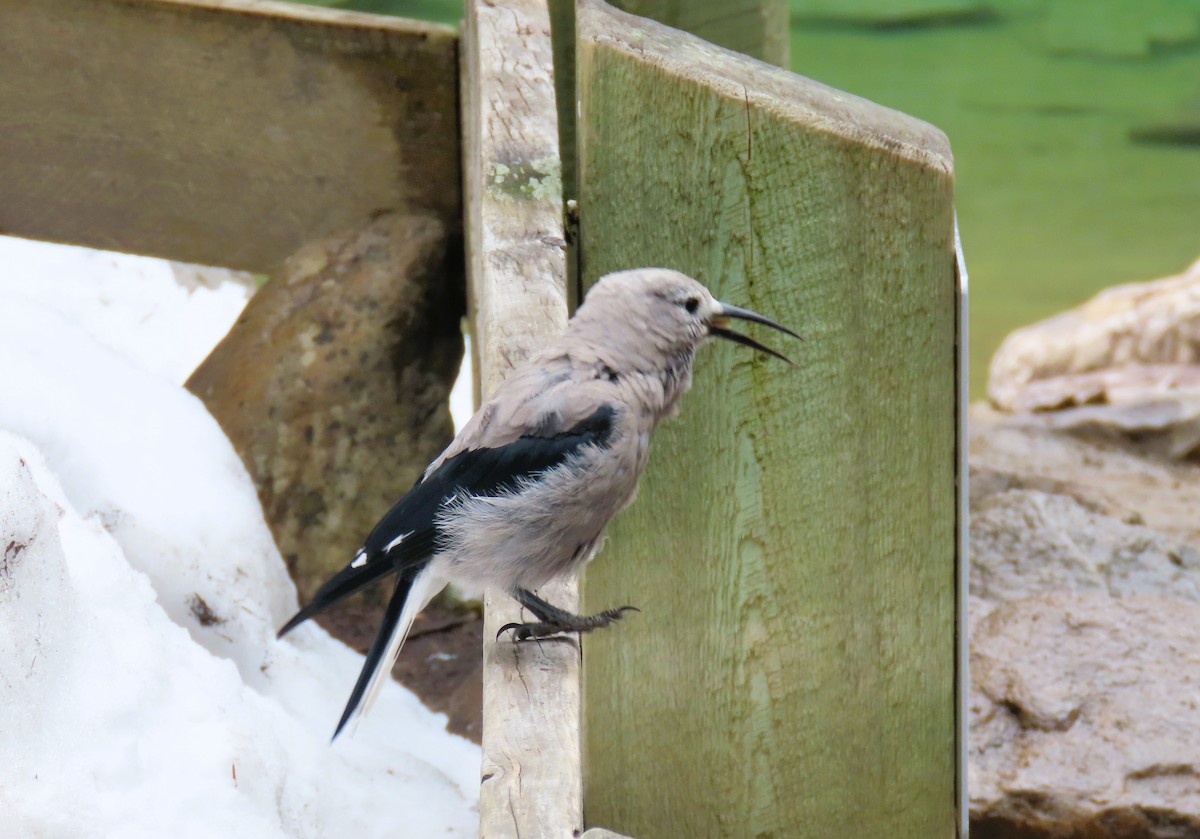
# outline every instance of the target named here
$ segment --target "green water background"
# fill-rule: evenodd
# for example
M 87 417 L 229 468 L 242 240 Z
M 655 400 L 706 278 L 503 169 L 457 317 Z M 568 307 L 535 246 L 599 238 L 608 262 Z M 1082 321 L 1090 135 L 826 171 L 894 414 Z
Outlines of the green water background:
M 791 64 L 798 73 L 926 120 L 948 133 L 955 157 L 958 216 L 970 278 L 970 362 L 972 398 L 984 395 L 988 359 L 1009 331 L 1078 303 L 1104 287 L 1177 273 L 1200 255 L 1200 0 L 895 0 L 791 0 Z M 462 0 L 322 0 L 322 4 L 458 24 Z

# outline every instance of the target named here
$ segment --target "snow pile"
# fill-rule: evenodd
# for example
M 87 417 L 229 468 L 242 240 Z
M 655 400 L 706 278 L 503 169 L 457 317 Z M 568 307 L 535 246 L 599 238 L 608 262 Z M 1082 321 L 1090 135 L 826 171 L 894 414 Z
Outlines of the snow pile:
M 229 329 L 250 297 L 254 283 L 252 275 L 137 256 L 43 243 L 0 236 L 0 294 L 16 294 L 51 307 L 99 341 L 148 370 L 181 384 Z
M 444 722 L 398 685 L 389 684 L 355 736 L 328 741 L 363 659 L 310 623 L 279 643 L 273 633 L 296 606 L 296 595 L 267 530 L 251 482 L 226 439 L 198 400 L 170 380 L 187 373 L 137 364 L 117 352 L 154 354 L 155 338 L 104 337 L 105 325 L 132 321 L 119 296 L 108 297 L 102 317 L 80 298 L 95 291 L 84 275 L 61 287 L 52 306 L 30 300 L 29 288 L 0 271 L 0 648 L 0 837 L 208 837 L 441 836 L 475 834 L 479 748 L 444 731 Z M 171 320 L 171 312 L 204 321 L 186 306 L 153 307 L 153 321 Z M 184 330 L 177 320 L 158 330 L 165 337 Z M 83 328 L 62 315 L 82 316 Z

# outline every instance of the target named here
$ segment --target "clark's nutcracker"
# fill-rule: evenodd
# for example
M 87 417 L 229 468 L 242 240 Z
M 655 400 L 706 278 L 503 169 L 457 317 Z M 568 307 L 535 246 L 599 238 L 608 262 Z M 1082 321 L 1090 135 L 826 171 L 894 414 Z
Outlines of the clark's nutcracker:
M 357 715 L 367 711 L 391 668 L 416 615 L 451 580 L 503 589 L 537 618 L 537 622 L 504 626 L 518 641 L 565 632 L 585 632 L 607 626 L 632 607 L 610 609 L 591 616 L 576 616 L 537 597 L 533 591 L 553 578 L 575 573 L 598 550 L 604 529 L 615 514 L 633 500 L 648 457 L 650 436 L 659 423 L 676 412 L 680 396 L 690 388 L 695 350 L 712 335 L 789 360 L 777 352 L 728 328 L 731 317 L 759 323 L 797 337 L 796 333 L 759 314 L 718 301 L 697 281 L 669 269 L 638 269 L 606 275 L 595 284 L 561 336 L 510 374 L 416 483 L 379 522 L 349 565 L 325 584 L 310 602 L 281 629 L 280 635 L 377 579 L 396 573 L 394 592 L 334 737 Z

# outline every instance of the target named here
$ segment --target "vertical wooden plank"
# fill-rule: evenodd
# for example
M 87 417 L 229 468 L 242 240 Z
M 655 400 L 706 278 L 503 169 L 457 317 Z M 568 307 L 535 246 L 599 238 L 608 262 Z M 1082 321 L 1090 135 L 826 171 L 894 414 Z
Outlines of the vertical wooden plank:
M 0 207 L 0 233 L 267 272 L 307 242 L 350 229 L 362 229 L 381 211 L 429 213 L 455 233 L 461 221 L 457 102 L 457 37 L 449 27 L 385 17 L 250 0 L 0 0 Z
M 790 64 L 789 12 L 787 0 L 660 0 L 618 0 L 611 5 L 629 13 L 650 18 L 666 25 L 686 31 L 718 45 L 785 68 Z
M 617 0 L 616 7 L 689 32 L 717 44 L 786 68 L 790 61 L 789 14 L 787 0 L 690 0 L 682 3 L 677 0 Z M 560 147 L 566 151 L 563 157 L 564 196 L 577 199 L 579 193 L 576 172 L 576 93 L 575 62 L 576 0 L 549 0 L 553 33 L 555 79 L 559 106 L 559 125 Z M 572 310 L 578 302 L 579 284 L 576 259 L 568 261 L 568 289 L 571 294 Z M 571 235 L 571 221 L 568 217 L 568 239 Z
M 474 339 L 484 394 L 493 390 L 509 370 L 567 324 L 561 180 L 549 16 L 545 0 L 514 0 L 500 4 L 482 0 L 467 0 L 463 30 L 464 189 L 467 203 L 468 274 Z M 488 592 L 485 601 L 481 814 L 480 835 L 486 839 L 508 837 L 566 839 L 582 829 L 579 712 L 579 650 L 576 641 L 514 644 L 508 636 L 497 642 L 496 633 L 504 623 L 523 620 L 518 606 L 503 593 Z M 545 586 L 542 594 L 571 609 L 579 603 L 575 584 Z
M 950 837 L 956 833 L 956 296 L 951 157 L 945 136 L 926 124 L 588 0 L 579 8 L 580 165 L 583 278 L 586 283 L 613 269 L 652 264 L 680 269 L 704 281 L 723 299 L 769 314 L 803 333 L 807 343 L 786 347 L 800 362 L 794 370 L 726 343 L 704 348 L 681 416 L 660 429 L 638 502 L 618 519 L 604 554 L 587 568 L 584 609 L 630 601 L 644 611 L 617 631 L 587 638 L 584 660 L 586 820 L 639 836 Z

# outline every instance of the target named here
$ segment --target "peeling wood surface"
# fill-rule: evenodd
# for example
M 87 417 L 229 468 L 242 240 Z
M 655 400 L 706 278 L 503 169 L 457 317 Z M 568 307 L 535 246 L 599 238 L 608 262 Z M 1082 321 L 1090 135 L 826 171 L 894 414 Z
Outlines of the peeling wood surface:
M 473 333 L 482 393 L 490 393 L 512 367 L 564 329 L 567 318 L 561 176 L 549 15 L 545 0 L 513 0 L 504 4 L 467 0 L 463 30 L 464 191 L 467 204 L 468 273 Z M 493 591 L 485 596 L 481 816 L 480 835 L 486 839 L 569 839 L 582 830 L 582 791 L 580 761 L 579 648 L 575 638 L 520 644 L 494 637 L 501 625 L 530 619 L 508 595 Z M 571 609 L 578 608 L 577 590 L 574 582 L 548 585 L 539 592 L 553 603 Z
M 250 0 L 35 0 L 0 0 L 0 52 L 7 71 L 0 76 L 0 233 L 267 272 L 308 241 L 366 225 L 378 211 L 426 212 L 454 232 L 461 224 L 457 99 L 457 37 L 451 28 L 393 18 Z
M 603 558 L 589 565 L 583 582 L 584 609 L 629 602 L 643 610 L 618 633 L 589 635 L 584 644 L 586 820 L 641 837 L 953 837 L 956 832 L 956 354 L 957 318 L 951 157 L 945 135 L 926 123 L 587 0 L 577 10 L 582 274 L 585 285 L 610 270 L 648 264 L 680 269 L 707 283 L 720 298 L 775 317 L 805 335 L 801 345 L 749 324 L 745 329 L 797 359 L 796 369 L 721 341 L 703 349 L 680 415 L 659 429 L 637 502 L 614 522 Z

